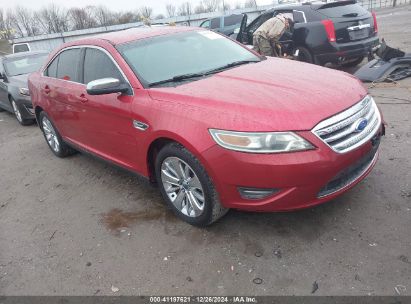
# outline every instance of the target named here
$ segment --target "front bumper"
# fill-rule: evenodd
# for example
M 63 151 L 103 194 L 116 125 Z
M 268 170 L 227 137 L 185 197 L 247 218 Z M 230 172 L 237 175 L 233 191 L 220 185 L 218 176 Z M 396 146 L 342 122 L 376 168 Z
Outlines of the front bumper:
M 373 139 L 354 150 L 343 154 L 337 153 L 325 144 L 311 132 L 297 132 L 314 144 L 318 148 L 310 151 L 276 154 L 254 154 L 231 151 L 224 149 L 217 145 L 212 147 L 203 154 L 207 168 L 214 181 L 222 203 L 225 207 L 253 211 L 287 211 L 310 207 L 331 200 L 351 188 L 365 178 L 375 165 L 378 157 L 379 138 L 383 135 L 384 127 L 382 124 Z M 250 200 L 242 198 L 239 193 L 238 187 L 245 187 L 263 189 L 279 189 L 280 191 L 264 199 L 258 200 Z
M 19 97 L 15 99 L 15 101 L 17 105 L 18 106 L 23 119 L 35 119 L 35 115 L 33 107 L 30 96 L 24 96 L 20 95 Z
M 327 48 L 327 49 L 320 53 L 315 55 L 316 59 L 321 63 L 324 64 L 329 62 L 337 64 L 343 63 L 349 60 L 372 54 L 377 50 L 379 43 L 379 38 L 376 36 L 363 40 L 344 43 L 330 43 Z

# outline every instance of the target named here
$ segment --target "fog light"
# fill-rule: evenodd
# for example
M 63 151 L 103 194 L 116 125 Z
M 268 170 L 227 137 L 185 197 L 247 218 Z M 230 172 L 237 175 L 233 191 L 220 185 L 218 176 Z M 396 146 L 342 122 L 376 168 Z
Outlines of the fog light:
M 254 200 L 256 200 L 263 199 L 280 191 L 279 189 L 268 189 L 250 188 L 238 187 L 238 190 L 240 194 L 243 199 Z

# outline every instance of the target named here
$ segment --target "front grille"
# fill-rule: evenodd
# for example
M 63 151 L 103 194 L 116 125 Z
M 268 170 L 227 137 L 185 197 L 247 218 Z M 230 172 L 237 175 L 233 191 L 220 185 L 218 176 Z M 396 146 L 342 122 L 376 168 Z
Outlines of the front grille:
M 318 199 L 332 194 L 352 184 L 366 172 L 372 164 L 377 156 L 377 146 L 366 156 L 358 162 L 342 171 L 323 187 L 318 194 Z
M 316 135 L 335 151 L 339 153 L 344 153 L 353 150 L 369 140 L 375 135 L 378 130 L 381 123 L 381 117 L 375 102 L 371 96 L 366 96 L 363 100 L 346 110 L 319 123 L 312 131 Z

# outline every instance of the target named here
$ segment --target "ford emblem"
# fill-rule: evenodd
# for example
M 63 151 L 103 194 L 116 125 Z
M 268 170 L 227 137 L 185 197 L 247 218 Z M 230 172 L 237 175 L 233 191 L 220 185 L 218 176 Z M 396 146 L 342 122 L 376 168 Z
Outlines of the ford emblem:
M 361 132 L 365 129 L 368 124 L 368 120 L 365 118 L 361 118 L 357 120 L 354 125 L 354 132 L 358 132 L 357 133 Z

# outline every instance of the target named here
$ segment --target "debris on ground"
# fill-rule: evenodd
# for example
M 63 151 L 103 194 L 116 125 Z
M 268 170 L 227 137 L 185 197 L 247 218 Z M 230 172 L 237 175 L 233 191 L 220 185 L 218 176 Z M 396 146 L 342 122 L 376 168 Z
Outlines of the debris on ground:
M 282 257 L 282 253 L 280 249 L 278 249 L 274 251 L 274 255 L 278 258 L 281 259 Z
M 311 293 L 313 294 L 318 290 L 319 286 L 317 282 L 318 281 L 314 281 L 313 286 L 312 284 L 312 289 Z
M 112 285 L 111 287 L 111 291 L 114 293 L 118 292 L 119 290 L 119 288 Z
M 371 247 L 375 247 L 378 245 L 375 243 L 370 243 L 369 246 Z
M 187 281 L 191 282 L 194 280 L 189 276 L 187 276 L 186 279 Z
M 86 265 L 87 267 L 88 265 L 88 267 L 92 265 L 92 263 L 91 262 L 87 262 Z
M 403 285 L 398 285 L 394 287 L 395 292 L 399 295 L 404 294 L 406 291 L 406 287 Z
M 262 252 L 258 251 L 256 252 L 255 253 L 256 258 L 257 257 L 260 257 L 264 254 Z
M 253 283 L 258 285 L 261 284 L 262 284 L 263 280 L 260 278 L 255 278 L 254 280 L 253 278 Z

